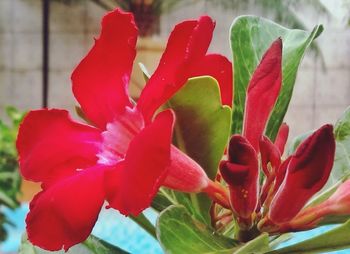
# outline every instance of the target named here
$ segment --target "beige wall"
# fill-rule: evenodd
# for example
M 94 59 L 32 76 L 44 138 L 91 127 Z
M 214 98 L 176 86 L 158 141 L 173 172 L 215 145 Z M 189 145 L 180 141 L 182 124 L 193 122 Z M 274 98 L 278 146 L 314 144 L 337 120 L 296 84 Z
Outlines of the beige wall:
M 304 60 L 299 72 L 293 99 L 286 118 L 291 127 L 292 135 L 299 134 L 327 122 L 333 122 L 350 103 L 350 28 L 344 30 L 344 25 L 339 20 L 321 17 L 304 10 L 298 14 L 304 16 L 309 27 L 321 21 L 325 27 L 325 31 L 318 40 L 327 68 L 323 70 L 320 58 L 315 58 L 312 54 L 308 54 Z M 11 103 L 23 110 L 40 107 L 41 103 L 41 7 L 41 0 L 0 0 L 0 108 Z M 82 1 L 78 4 L 66 5 L 56 2 L 51 2 L 50 69 L 50 79 L 49 102 L 50 107 L 60 107 L 72 109 L 75 103 L 70 88 L 70 73 L 74 67 L 84 55 L 93 43 L 93 36 L 98 34 L 100 19 L 105 11 L 89 1 Z M 229 27 L 233 19 L 240 14 L 261 14 L 258 9 L 252 8 L 243 12 L 214 8 L 203 1 L 196 5 L 176 10 L 169 14 L 164 15 L 161 20 L 161 37 L 165 39 L 174 24 L 186 18 L 195 18 L 204 13 L 211 15 L 218 22 L 210 51 L 223 53 L 229 57 L 230 53 L 228 38 Z M 333 3 L 341 2 L 341 0 L 334 0 Z M 340 6 L 329 6 L 334 9 Z

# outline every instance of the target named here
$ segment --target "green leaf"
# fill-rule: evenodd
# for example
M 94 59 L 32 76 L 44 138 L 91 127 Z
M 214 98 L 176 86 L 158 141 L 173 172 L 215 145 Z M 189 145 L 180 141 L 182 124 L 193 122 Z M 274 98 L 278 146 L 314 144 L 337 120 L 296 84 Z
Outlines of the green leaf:
M 331 180 L 334 184 L 343 178 L 349 178 L 350 174 L 350 107 L 346 109 L 346 110 L 340 118 L 335 125 L 334 131 L 336 142 L 336 154 L 331 176 Z
M 235 254 L 262 254 L 267 252 L 270 250 L 269 243 L 269 237 L 267 233 L 263 233 L 258 237 L 248 242 L 241 247 L 232 253 Z
M 178 147 L 198 163 L 205 171 L 210 179 L 214 179 L 217 173 L 219 163 L 222 158 L 230 134 L 231 118 L 231 108 L 221 105 L 220 91 L 217 81 L 211 77 L 205 76 L 190 79 L 167 103 L 168 107 L 172 108 L 176 114 L 175 137 L 175 142 Z M 197 218 L 209 224 L 209 212 L 211 201 L 205 194 L 174 194 L 183 201 L 179 203 L 188 208 Z
M 22 237 L 21 243 L 19 251 L 19 254 L 47 254 L 51 253 L 62 254 L 66 253 L 67 254 L 125 254 L 129 253 L 125 251 L 102 240 L 96 237 L 91 235 L 86 241 L 80 244 L 74 246 L 70 248 L 68 252 L 60 251 L 51 252 L 32 245 L 28 240 L 25 233 Z
M 222 106 L 220 96 L 220 92 L 218 84 L 216 80 L 207 76 L 190 79 L 178 93 L 169 100 L 168 105 L 176 112 L 176 120 L 175 133 L 179 148 L 201 165 L 206 172 L 210 179 L 214 179 L 217 173 L 219 163 L 222 158 L 230 133 L 231 113 L 231 109 L 226 106 Z
M 157 221 L 157 237 L 165 253 L 178 254 L 188 253 L 195 254 L 216 254 L 214 253 L 227 254 L 232 253 L 236 244 L 233 240 L 224 237 L 217 234 L 204 224 L 193 218 L 184 206 L 171 206 L 163 211 L 160 215 Z
M 166 188 L 161 187 L 157 194 L 152 201 L 151 207 L 157 211 L 157 212 L 161 212 L 162 211 L 171 205 L 178 204 L 177 200 L 174 199 L 172 194 L 171 192 L 169 193 Z
M 283 234 L 272 237 L 270 239 L 269 245 L 271 249 L 274 249 L 281 244 L 287 241 L 292 239 L 293 237 L 292 233 L 283 233 Z
M 203 194 L 191 194 L 179 192 L 165 188 L 161 188 L 157 195 L 154 199 L 152 203 L 152 207 L 159 212 L 165 209 L 171 205 L 181 205 L 185 207 L 191 215 L 198 220 L 208 225 L 210 224 L 210 217 L 209 212 L 211 201 Z
M 281 36 L 283 43 L 283 64 L 282 69 L 283 85 L 276 105 L 271 116 L 266 131 L 266 133 L 273 141 L 282 122 L 292 95 L 293 88 L 296 78 L 297 70 L 305 51 L 310 45 L 313 40 L 324 30 L 321 25 L 315 27 L 311 33 L 301 30 L 293 30 L 285 28 L 271 21 L 259 17 L 251 16 L 241 16 L 234 21 L 231 30 L 231 47 L 233 52 L 234 72 L 234 78 L 235 82 L 234 87 L 235 92 L 234 103 L 234 109 L 232 117 L 232 133 L 241 133 L 245 102 L 246 89 L 253 73 L 265 52 L 274 40 Z
M 100 239 L 99 238 L 92 235 L 90 235 L 88 239 L 80 245 L 84 245 L 87 248 L 89 252 L 86 253 L 97 254 L 125 254 L 129 253 L 122 249 L 107 242 Z M 77 252 L 72 252 L 75 253 Z
M 346 223 L 320 235 L 317 236 L 299 243 L 269 252 L 269 254 L 281 254 L 285 253 L 292 254 L 294 253 L 297 254 L 325 253 L 326 252 L 339 250 L 343 249 L 350 248 L 350 219 Z

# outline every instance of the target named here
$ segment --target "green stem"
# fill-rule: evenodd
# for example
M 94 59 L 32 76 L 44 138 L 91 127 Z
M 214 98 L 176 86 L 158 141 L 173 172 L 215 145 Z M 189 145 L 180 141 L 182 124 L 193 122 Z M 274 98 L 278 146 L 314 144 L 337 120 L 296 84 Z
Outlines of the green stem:
M 136 217 L 134 216 L 130 216 L 129 218 L 131 219 L 141 227 L 152 236 L 157 240 L 156 231 L 155 227 L 154 226 L 146 217 L 142 212 L 141 214 Z

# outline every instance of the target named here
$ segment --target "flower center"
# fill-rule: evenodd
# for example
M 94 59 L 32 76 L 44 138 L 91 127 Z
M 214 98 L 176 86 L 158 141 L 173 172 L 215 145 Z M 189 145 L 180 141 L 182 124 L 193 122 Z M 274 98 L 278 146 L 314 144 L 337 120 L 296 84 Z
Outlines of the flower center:
M 107 124 L 106 129 L 102 134 L 103 141 L 101 151 L 97 156 L 99 158 L 98 163 L 106 165 L 114 165 L 119 161 L 124 159 L 130 143 L 134 136 L 138 134 L 143 127 L 144 129 L 144 120 L 140 112 L 134 108 L 126 108 L 123 114 L 117 116 L 117 117 L 114 121 Z

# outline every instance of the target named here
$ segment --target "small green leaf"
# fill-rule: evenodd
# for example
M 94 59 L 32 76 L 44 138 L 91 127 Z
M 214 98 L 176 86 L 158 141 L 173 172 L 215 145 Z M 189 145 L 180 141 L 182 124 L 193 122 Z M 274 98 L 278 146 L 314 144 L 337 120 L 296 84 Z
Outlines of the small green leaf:
M 232 253 L 235 254 L 262 254 L 267 252 L 270 250 L 269 243 L 269 237 L 267 233 L 263 233 L 263 234 L 248 242 L 241 247 Z
M 291 98 L 298 68 L 305 51 L 310 45 L 313 40 L 318 37 L 323 30 L 322 26 L 316 26 L 311 33 L 306 31 L 288 29 L 270 21 L 259 17 L 251 16 L 241 16 L 234 21 L 231 30 L 231 47 L 233 52 L 234 72 L 234 78 L 235 82 L 234 87 L 235 94 L 234 101 L 234 109 L 232 117 L 232 133 L 240 133 L 242 129 L 242 125 L 245 103 L 245 97 L 246 89 L 253 73 L 265 52 L 274 40 L 281 36 L 283 43 L 283 63 L 282 69 L 283 85 L 276 105 L 271 116 L 266 131 L 266 133 L 273 141 L 282 122 Z
M 70 248 L 68 252 L 60 251 L 51 252 L 32 245 L 28 240 L 25 233 L 22 237 L 21 243 L 19 251 L 19 254 L 47 254 L 51 253 L 62 254 L 115 254 L 129 254 L 125 251 L 102 240 L 96 237 L 91 235 L 86 241 L 80 244 L 74 246 Z
M 322 253 L 344 249 L 349 248 L 350 246 L 350 220 L 342 225 L 335 228 L 329 231 L 312 238 L 299 243 L 269 252 L 269 254 L 284 254 L 282 253 L 294 254 L 292 253 L 299 254 Z
M 160 215 L 157 222 L 157 237 L 165 253 L 174 254 L 181 254 L 185 253 L 198 254 L 232 254 L 236 243 L 232 240 L 217 234 L 204 224 L 198 221 L 191 216 L 185 207 L 181 206 L 171 206 L 163 211 Z

